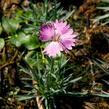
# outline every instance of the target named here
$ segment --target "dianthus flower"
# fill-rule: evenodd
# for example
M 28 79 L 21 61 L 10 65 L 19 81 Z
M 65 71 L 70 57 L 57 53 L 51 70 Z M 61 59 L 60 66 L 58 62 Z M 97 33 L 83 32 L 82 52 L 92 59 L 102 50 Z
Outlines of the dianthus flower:
M 56 55 L 59 55 L 61 51 L 67 52 L 67 51 L 72 49 L 72 46 L 75 46 L 76 38 L 75 40 L 76 35 L 73 30 L 73 29 L 70 28 L 70 25 L 67 24 L 67 22 L 61 21 L 56 20 L 56 21 L 49 24 L 43 25 L 42 26 L 40 30 L 40 40 L 46 42 L 48 42 L 48 44 L 45 48 L 43 52 L 50 57 L 56 57 Z

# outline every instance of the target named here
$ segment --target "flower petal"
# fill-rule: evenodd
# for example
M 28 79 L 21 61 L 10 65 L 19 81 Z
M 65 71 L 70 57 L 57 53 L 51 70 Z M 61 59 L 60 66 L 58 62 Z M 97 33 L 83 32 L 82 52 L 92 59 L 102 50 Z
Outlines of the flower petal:
M 64 34 L 69 32 L 69 34 L 72 34 L 73 32 L 72 28 L 71 30 L 70 27 L 71 26 L 67 25 L 64 27 L 63 28 L 61 31 L 61 34 Z
M 67 31 L 69 27 L 69 25 L 67 25 L 67 22 L 60 21 L 56 20 L 53 24 L 55 28 L 56 32 L 56 34 L 59 34 L 60 35 Z
M 55 56 L 60 54 L 60 51 L 62 51 L 62 49 L 61 45 L 57 42 L 52 42 L 49 44 L 48 45 L 44 50 L 43 52 L 49 56 L 50 57 L 57 57 Z
M 52 24 L 45 24 L 47 25 L 43 25 L 40 30 L 40 35 L 39 39 L 42 41 L 47 41 L 52 40 L 52 39 L 54 36 L 54 28 Z
M 63 50 L 63 51 L 67 51 L 72 49 L 72 46 L 75 46 L 76 39 L 65 39 L 67 40 L 63 40 L 60 42 L 62 46 Z

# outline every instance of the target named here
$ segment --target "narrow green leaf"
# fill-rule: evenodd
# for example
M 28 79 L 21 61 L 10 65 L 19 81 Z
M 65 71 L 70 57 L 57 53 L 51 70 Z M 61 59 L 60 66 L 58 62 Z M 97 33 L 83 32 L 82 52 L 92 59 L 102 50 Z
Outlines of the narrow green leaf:
M 64 86 L 68 86 L 68 85 L 76 82 L 80 80 L 81 79 L 83 78 L 81 77 L 77 77 L 79 78 L 76 78 L 72 80 L 68 81 L 68 83 L 65 83 Z
M 93 94 L 93 95 L 106 98 L 109 98 L 109 93 L 107 94 Z
M 28 100 L 29 99 L 35 98 L 35 96 L 31 95 L 25 95 L 25 96 L 23 95 L 19 96 L 21 95 L 17 96 L 18 101 Z
M 109 13 L 106 14 L 98 17 L 94 20 L 94 23 L 99 21 L 100 20 L 107 18 L 109 18 Z
M 101 9 L 107 11 L 109 11 L 109 7 L 97 7 L 97 9 Z

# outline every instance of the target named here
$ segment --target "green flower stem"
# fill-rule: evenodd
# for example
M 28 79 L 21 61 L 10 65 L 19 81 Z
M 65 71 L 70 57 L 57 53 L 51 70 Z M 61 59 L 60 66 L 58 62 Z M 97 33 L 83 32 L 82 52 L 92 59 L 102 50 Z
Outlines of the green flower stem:
M 45 19 L 47 20 L 48 7 L 48 0 L 44 0 L 44 7 Z
M 54 12 L 54 18 L 57 19 L 57 9 L 56 8 L 57 0 L 54 0 L 55 7 Z
M 47 82 L 47 89 L 49 93 L 52 83 L 52 79 L 51 74 L 55 73 L 54 72 L 54 59 L 52 58 L 50 58 L 51 66 L 50 64 L 51 69 L 50 67 L 50 72 L 48 73 Z M 52 99 L 51 95 L 52 96 L 50 91 L 50 96 L 49 96 L 46 98 L 47 100 L 48 109 L 52 109 Z

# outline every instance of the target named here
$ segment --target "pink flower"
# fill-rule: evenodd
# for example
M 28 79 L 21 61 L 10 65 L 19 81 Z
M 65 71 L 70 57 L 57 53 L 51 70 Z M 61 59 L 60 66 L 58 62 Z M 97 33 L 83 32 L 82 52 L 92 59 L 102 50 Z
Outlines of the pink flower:
M 48 55 L 50 57 L 55 57 L 60 54 L 61 50 L 62 51 L 68 52 L 67 51 L 72 49 L 72 46 L 75 46 L 76 38 L 75 40 L 76 34 L 72 31 L 74 30 L 69 27 L 71 26 L 67 24 L 67 22 L 60 21 L 56 20 L 56 21 L 50 24 L 42 25 L 42 26 L 40 30 L 40 40 L 46 42 L 47 40 L 48 44 L 44 50 L 44 53 Z

